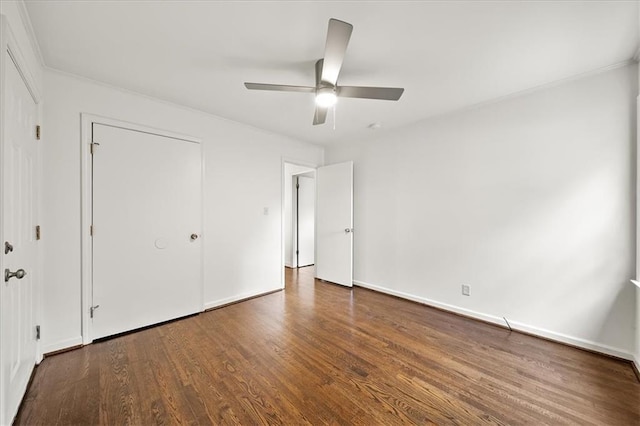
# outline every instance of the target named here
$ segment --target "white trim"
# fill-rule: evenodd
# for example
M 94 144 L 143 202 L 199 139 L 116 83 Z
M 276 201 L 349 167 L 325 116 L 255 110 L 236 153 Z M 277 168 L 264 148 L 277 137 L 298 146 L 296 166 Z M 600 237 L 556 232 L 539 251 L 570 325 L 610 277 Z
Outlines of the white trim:
M 449 115 L 476 109 L 504 101 L 563 85 L 586 78 L 598 75 L 603 73 L 635 64 L 633 58 L 623 61 L 563 78 L 543 83 L 523 90 L 517 91 L 501 96 L 447 112 L 430 117 L 428 119 Z
M 307 140 L 299 139 L 291 135 L 279 133 L 212 113 L 156 97 L 101 81 L 58 69 L 47 65 L 42 65 L 46 71 L 88 82 L 124 93 L 139 96 L 162 104 L 236 124 L 261 133 L 288 139 L 293 142 L 309 145 L 322 149 L 322 165 L 325 165 L 325 149 L 328 145 Z M 405 125 L 403 127 L 472 110 L 529 94 L 575 81 L 609 71 L 637 63 L 638 59 L 634 57 L 627 60 L 581 73 L 557 80 L 550 81 L 525 89 L 469 105 L 458 107 L 431 115 Z M 370 139 L 370 135 L 356 138 L 353 142 Z M 640 54 L 640 48 L 636 54 Z
M 43 354 L 49 354 L 61 350 L 71 348 L 77 346 L 83 345 L 83 340 L 82 336 L 77 336 L 75 337 L 59 341 L 46 345 L 43 349 Z
M 44 59 L 35 33 L 34 28 L 27 9 L 24 0 L 18 0 L 17 5 L 19 13 L 33 51 L 41 66 L 45 66 Z
M 589 350 L 616 357 L 625 359 L 631 361 L 633 360 L 633 354 L 620 348 L 615 347 L 590 340 L 584 339 L 577 337 L 544 329 L 515 321 L 510 321 L 509 323 L 513 329 L 531 334 L 551 340 Z
M 213 118 L 249 129 L 259 133 L 286 139 L 291 142 L 323 149 L 323 145 L 317 144 L 310 141 L 298 139 L 288 135 L 275 132 L 249 124 L 231 119 L 223 116 L 216 115 L 206 111 L 170 101 L 118 86 L 65 71 L 60 70 L 46 65 L 43 67 L 46 71 L 89 83 L 116 91 L 124 94 L 137 96 L 157 103 L 200 115 L 210 118 Z
M 639 93 L 636 99 L 636 156 L 635 160 L 636 172 L 636 186 L 635 190 L 636 196 L 636 215 L 635 219 L 636 223 L 636 278 L 640 277 L 640 247 L 640 169 L 637 169 L 640 165 L 640 95 Z M 636 370 L 640 372 L 640 310 L 640 286 L 637 280 L 631 279 L 632 283 L 637 286 L 635 293 L 636 297 L 635 307 L 636 311 L 634 328 L 635 332 L 635 348 L 634 361 Z M 636 60 L 640 54 L 640 46 L 635 58 Z M 640 69 L 637 76 L 640 78 Z
M 353 280 L 354 285 L 394 296 L 445 310 L 451 312 L 488 322 L 501 326 L 506 326 L 503 318 L 496 316 L 486 314 L 460 307 L 453 305 L 440 302 L 430 299 L 395 290 L 357 280 Z
M 264 296 L 273 293 L 283 290 L 281 287 L 277 287 L 270 290 L 245 293 L 238 295 L 212 301 L 204 303 L 204 309 L 207 310 L 242 301 L 255 298 L 260 296 Z
M 38 104 L 42 102 L 42 95 L 34 77 L 33 71 L 29 67 L 24 55 L 13 33 L 9 24 L 4 16 L 2 16 L 3 25 L 5 29 L 5 33 L 3 35 L 3 39 L 5 42 L 2 46 L 3 53 L 6 49 L 7 50 L 15 63 L 21 76 L 23 79 L 35 103 Z
M 81 114 L 81 334 L 82 344 L 87 344 L 91 343 L 89 307 L 91 306 L 92 248 L 91 242 L 90 227 L 92 223 L 92 211 L 91 207 L 92 193 L 92 167 L 90 149 L 93 117 L 85 114 Z
M 544 329 L 515 321 L 508 321 L 512 329 L 573 346 L 632 361 L 634 360 L 634 355 L 625 350 L 596 342 Z M 384 287 L 360 281 L 354 280 L 354 285 L 427 305 L 472 318 L 495 324 L 506 328 L 506 324 L 503 318 L 493 315 L 483 313 L 426 298 L 394 290 Z
M 428 122 L 471 111 L 495 104 L 549 89 L 603 73 L 635 64 L 637 61 L 632 58 L 624 61 L 595 69 L 564 78 L 547 82 L 525 89 L 513 92 L 507 94 L 482 101 L 473 104 L 460 106 L 428 116 L 406 124 L 400 127 L 402 129 L 415 125 Z M 369 140 L 373 137 L 370 135 L 356 138 L 352 143 L 360 142 Z
M 38 188 L 36 196 L 37 202 L 37 225 L 42 226 L 46 237 L 46 224 L 43 212 L 45 211 L 43 207 L 43 185 L 44 179 L 43 172 L 44 168 L 43 147 L 43 143 L 46 143 L 46 132 L 43 128 L 41 131 L 41 137 L 37 147 L 37 169 L 36 174 Z M 45 243 L 42 239 L 37 247 L 37 273 L 38 275 L 36 281 L 37 284 L 35 297 L 36 315 L 36 324 L 44 327 L 44 258 L 44 249 Z M 37 357 L 36 361 L 38 365 L 43 359 L 43 345 L 44 339 L 41 335 L 41 339 L 37 341 Z M 43 103 L 42 101 L 36 105 L 38 109 L 37 115 L 39 124 L 42 126 L 44 116 Z
M 201 313 L 206 309 L 204 307 L 205 303 L 205 297 L 206 269 L 205 265 L 206 259 L 205 253 L 206 249 L 206 204 L 206 170 L 205 172 L 206 159 L 204 143 L 200 140 L 201 170 L 201 198 L 200 200 L 201 204 L 200 209 L 201 213 L 200 224 L 200 242 L 201 246 L 200 253 L 201 258 L 200 261 L 200 276 L 201 280 L 200 295 L 200 299 Z
M 81 261 L 81 343 L 87 345 L 93 341 L 89 311 L 92 301 L 92 242 L 89 228 L 92 224 L 92 165 L 90 147 L 92 140 L 92 127 L 93 123 L 167 137 L 182 140 L 200 145 L 202 166 L 201 181 L 202 194 L 201 205 L 201 236 L 204 237 L 205 203 L 204 147 L 200 138 L 117 119 L 81 112 Z M 204 311 L 204 260 L 205 238 L 201 242 L 201 275 L 200 305 Z
M 191 136 L 149 126 L 146 126 L 131 122 L 119 119 L 114 119 L 102 116 L 90 114 L 85 114 L 81 114 L 92 118 L 92 123 L 104 125 L 117 128 L 151 134 L 191 142 L 201 144 L 202 140 Z

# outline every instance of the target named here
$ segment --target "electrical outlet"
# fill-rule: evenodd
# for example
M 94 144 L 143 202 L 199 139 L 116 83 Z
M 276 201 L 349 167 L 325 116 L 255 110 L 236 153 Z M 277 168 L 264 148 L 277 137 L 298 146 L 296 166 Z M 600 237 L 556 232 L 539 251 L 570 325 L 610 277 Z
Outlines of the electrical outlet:
M 468 285 L 464 285 L 463 283 L 462 288 L 462 295 L 466 296 L 470 296 L 470 286 Z

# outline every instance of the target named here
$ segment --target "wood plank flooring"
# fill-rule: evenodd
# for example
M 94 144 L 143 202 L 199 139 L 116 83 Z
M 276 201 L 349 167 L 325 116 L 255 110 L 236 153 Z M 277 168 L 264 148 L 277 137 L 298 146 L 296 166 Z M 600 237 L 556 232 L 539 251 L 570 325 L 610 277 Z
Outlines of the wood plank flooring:
M 287 270 L 286 290 L 45 358 L 37 370 L 15 422 L 19 425 L 90 424 L 118 425 L 185 424 L 323 424 L 362 425 L 411 423 L 416 424 L 554 424 L 640 425 L 640 385 L 630 364 L 453 315 L 421 305 L 358 288 L 352 290 L 313 280 L 311 267 L 299 270 Z

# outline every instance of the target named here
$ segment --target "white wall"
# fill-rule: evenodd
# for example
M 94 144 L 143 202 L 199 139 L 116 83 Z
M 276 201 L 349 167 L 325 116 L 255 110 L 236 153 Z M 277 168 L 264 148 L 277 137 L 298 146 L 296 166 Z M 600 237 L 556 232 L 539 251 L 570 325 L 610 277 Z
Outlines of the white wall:
M 52 71 L 46 71 L 44 80 L 46 101 L 44 128 L 48 139 L 44 147 L 44 208 L 46 213 L 43 227 L 45 254 L 44 271 L 46 279 L 44 316 L 46 352 L 80 343 L 81 287 L 80 202 L 80 114 L 84 112 L 137 123 L 197 137 L 203 140 L 206 172 L 205 187 L 205 307 L 211 307 L 249 296 L 281 288 L 282 266 L 282 217 L 282 158 L 290 158 L 305 163 L 321 164 L 323 152 L 320 148 L 212 116 Z M 264 216 L 265 206 L 270 212 Z
M 355 200 L 354 275 L 357 283 L 503 324 L 503 316 L 519 329 L 629 358 L 634 351 L 635 293 L 629 280 L 635 273 L 635 102 L 638 80 L 636 66 L 628 66 L 424 122 L 344 147 L 329 147 L 326 151 L 326 164 L 354 159 Z M 471 285 L 471 296 L 461 296 L 461 284 Z

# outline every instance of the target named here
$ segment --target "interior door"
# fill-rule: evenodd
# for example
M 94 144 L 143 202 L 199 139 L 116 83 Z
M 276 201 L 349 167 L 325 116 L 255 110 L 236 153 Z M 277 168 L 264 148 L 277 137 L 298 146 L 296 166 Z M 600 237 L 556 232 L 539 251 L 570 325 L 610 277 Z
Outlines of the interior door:
M 316 278 L 350 287 L 352 287 L 353 278 L 353 162 L 346 162 L 318 168 L 316 174 L 317 213 L 316 228 Z
M 0 418 L 0 423 L 10 424 L 17 411 L 36 360 L 36 343 L 34 301 L 34 281 L 37 251 L 35 234 L 37 201 L 36 192 L 37 143 L 36 138 L 36 104 L 9 54 L 5 51 L 5 77 L 4 140 L 2 166 L 4 192 L 2 218 L 3 235 L 4 277 L 2 288 L 2 331 L 2 377 L 3 413 L 5 418 Z
M 202 242 L 200 236 L 202 224 L 202 168 L 200 143 L 102 124 L 92 123 L 93 147 L 93 252 L 92 339 L 99 338 L 158 323 L 202 311 Z
M 306 176 L 297 176 L 297 207 L 296 211 L 297 223 L 296 229 L 297 241 L 298 258 L 297 267 L 309 266 L 314 264 L 315 250 L 314 245 L 315 223 L 315 178 Z

